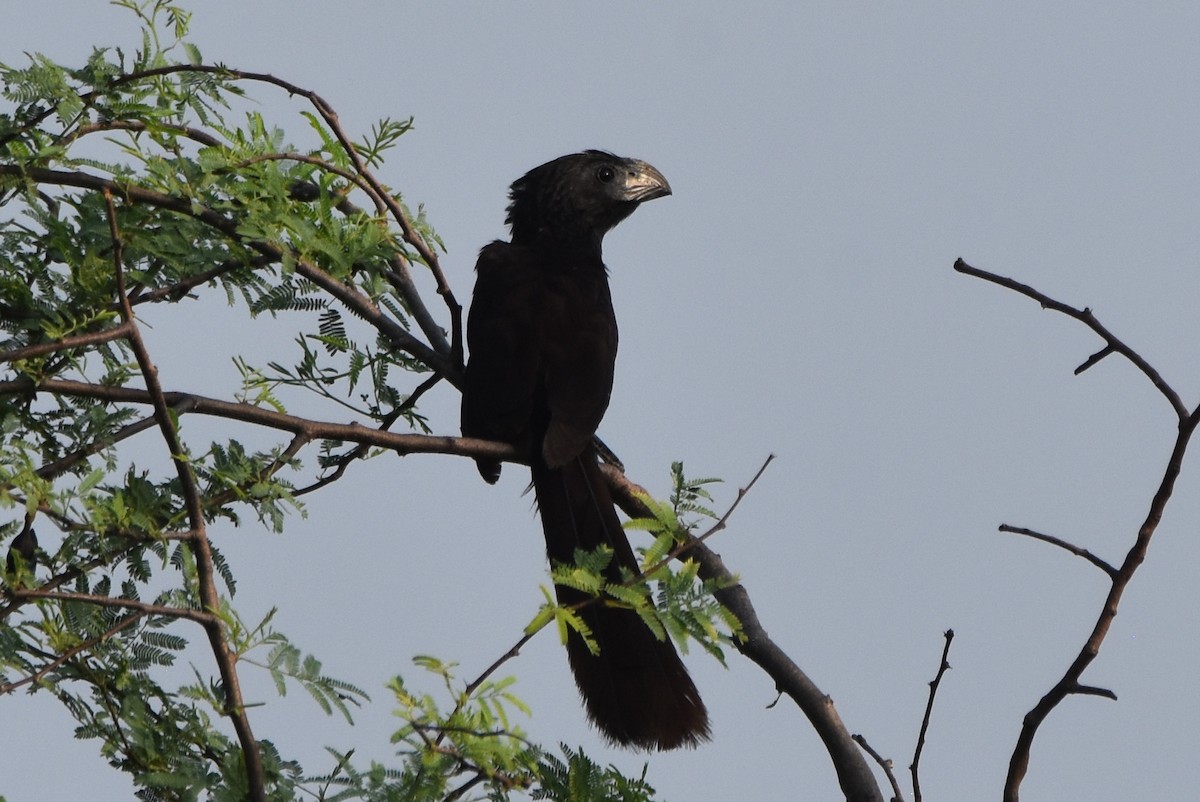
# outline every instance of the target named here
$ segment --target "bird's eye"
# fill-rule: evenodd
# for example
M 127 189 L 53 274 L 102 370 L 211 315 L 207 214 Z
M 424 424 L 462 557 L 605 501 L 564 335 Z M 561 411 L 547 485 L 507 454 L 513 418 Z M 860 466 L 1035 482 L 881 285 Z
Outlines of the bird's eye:
M 600 182 L 605 183 L 611 182 L 615 176 L 615 171 L 610 165 L 604 165 L 597 168 L 595 175 Z

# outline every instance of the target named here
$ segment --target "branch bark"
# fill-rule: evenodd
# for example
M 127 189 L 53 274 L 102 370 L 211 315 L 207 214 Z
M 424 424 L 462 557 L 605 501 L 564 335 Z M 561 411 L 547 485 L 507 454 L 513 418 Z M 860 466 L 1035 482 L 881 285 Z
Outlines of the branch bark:
M 225 714 L 231 720 L 244 756 L 249 796 L 253 802 L 266 802 L 265 777 L 261 753 L 246 714 L 234 655 L 225 636 L 224 626 L 218 615 L 221 603 L 216 587 L 216 573 L 211 545 L 208 538 L 201 494 L 188 456 L 180 438 L 157 376 L 157 372 L 135 321 L 126 288 L 124 273 L 123 246 L 118 225 L 116 208 L 111 190 L 103 189 L 113 247 L 113 259 L 117 297 L 123 322 L 130 327 L 128 339 L 152 402 L 160 431 L 175 466 L 192 534 L 191 543 L 195 552 L 198 596 L 203 607 L 211 616 L 201 622 L 217 664 L 225 697 Z
M 778 690 L 792 699 L 810 721 L 830 756 L 847 802 L 882 802 L 883 796 L 867 761 L 837 712 L 833 702 L 770 637 L 760 620 L 747 590 L 728 569 L 719 555 L 702 542 L 694 541 L 687 545 L 687 555 L 697 561 L 702 579 L 715 580 L 726 586 L 713 595 L 740 620 L 746 640 L 733 642 L 737 649 L 766 672 L 774 681 Z M 613 466 L 603 465 L 603 469 L 615 501 L 627 515 L 633 518 L 652 516 L 639 497 L 649 494 Z
M 1011 757 L 1003 795 L 1004 802 L 1018 802 L 1022 783 L 1028 771 L 1034 739 L 1041 725 L 1062 701 L 1072 694 L 1116 697 L 1111 691 L 1082 684 L 1079 679 L 1098 655 L 1116 615 L 1121 600 L 1135 573 L 1144 560 L 1151 541 L 1171 497 L 1193 434 L 1200 423 L 1200 407 L 1189 411 L 1178 394 L 1146 360 L 1102 325 L 1090 309 L 1078 309 L 1056 300 L 1020 282 L 975 268 L 960 259 L 953 265 L 956 271 L 1002 286 L 1037 301 L 1045 308 L 1059 312 L 1080 321 L 1104 340 L 1105 346 L 1086 360 L 1075 372 L 1080 373 L 1112 353 L 1124 356 L 1155 386 L 1172 407 L 1178 419 L 1178 432 L 1162 477 L 1134 541 L 1122 563 L 1115 570 L 1104 561 L 1090 560 L 1109 575 L 1111 584 L 1093 628 L 1074 660 L 1055 684 L 1024 717 L 1020 734 Z M 1077 553 L 1084 551 L 1043 535 L 1039 538 Z M 1004 531 L 1018 531 L 1008 526 Z

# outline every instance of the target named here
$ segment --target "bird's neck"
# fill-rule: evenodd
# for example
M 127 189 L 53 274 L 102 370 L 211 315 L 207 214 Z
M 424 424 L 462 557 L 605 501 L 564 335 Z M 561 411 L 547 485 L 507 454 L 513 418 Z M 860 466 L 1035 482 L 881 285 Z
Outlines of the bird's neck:
M 531 241 L 523 242 L 514 237 L 513 244 L 526 246 L 538 253 L 546 260 L 581 268 L 594 267 L 603 271 L 603 261 L 602 248 L 603 234 L 577 232 L 568 234 L 542 230 Z

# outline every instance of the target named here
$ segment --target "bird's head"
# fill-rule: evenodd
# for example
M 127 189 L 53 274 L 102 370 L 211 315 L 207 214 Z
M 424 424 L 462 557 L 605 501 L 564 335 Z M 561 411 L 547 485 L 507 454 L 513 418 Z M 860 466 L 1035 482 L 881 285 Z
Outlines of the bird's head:
M 560 157 L 533 169 L 511 185 L 507 220 L 514 243 L 557 245 L 585 244 L 598 246 L 604 235 L 634 211 L 640 203 L 671 194 L 669 183 L 658 170 L 646 162 L 596 150 L 590 150 Z

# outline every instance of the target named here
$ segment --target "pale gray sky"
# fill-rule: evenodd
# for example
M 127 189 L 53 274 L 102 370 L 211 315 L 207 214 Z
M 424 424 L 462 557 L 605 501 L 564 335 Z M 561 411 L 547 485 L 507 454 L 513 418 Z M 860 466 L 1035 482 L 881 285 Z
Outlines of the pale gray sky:
M 958 633 L 921 764 L 926 799 L 997 799 L 1022 716 L 1059 677 L 1088 635 L 1108 585 L 1096 569 L 1055 549 L 995 531 L 1002 522 L 1053 532 L 1118 563 L 1132 542 L 1171 449 L 1173 413 L 1130 365 L 1111 358 L 1078 378 L 1071 371 L 1100 345 L 1084 328 L 1013 294 L 951 272 L 955 257 L 1019 279 L 1096 315 L 1157 366 L 1190 404 L 1198 398 L 1200 165 L 1200 7 L 1192 3 L 751 3 L 251 3 L 197 2 L 191 38 L 209 61 L 273 73 L 320 92 L 355 132 L 382 116 L 417 118 L 381 176 L 425 208 L 450 250 L 443 262 L 461 302 L 468 300 L 477 248 L 502 234 L 506 185 L 531 166 L 563 153 L 594 146 L 651 161 L 670 179 L 675 196 L 646 206 L 608 238 L 606 255 L 623 336 L 615 395 L 601 432 L 637 480 L 664 493 L 669 462 L 681 458 L 692 475 L 723 475 L 722 509 L 770 452 L 780 457 L 713 545 L 742 577 L 769 632 L 836 702 L 843 718 L 905 774 L 946 627 Z M 370 690 L 376 701 L 353 730 L 323 716 L 299 691 L 277 701 L 265 677 L 248 678 L 267 707 L 255 711 L 255 732 L 322 772 L 324 744 L 384 757 L 396 722 L 382 684 L 420 652 L 458 661 L 470 676 L 508 648 L 536 609 L 545 575 L 541 537 L 517 469 L 491 489 L 463 459 L 380 457 L 320 495 L 282 537 L 218 526 L 214 534 L 242 581 L 237 601 L 249 620 L 279 604 L 278 626 L 337 675 Z M 1023 799 L 1178 800 L 1200 785 L 1195 751 L 1200 702 L 1192 683 L 1200 663 L 1197 484 L 1190 466 L 1087 682 L 1114 689 L 1120 700 L 1069 699 L 1040 730 Z M 714 743 L 694 752 L 652 756 L 649 778 L 665 799 L 837 799 L 831 764 L 803 718 L 752 665 L 732 652 L 727 671 L 697 653 L 687 659 L 713 715 Z M 0 792 L 11 801 L 127 797 L 129 784 L 104 768 L 93 743 L 72 741 L 69 719 L 43 694 L 2 701 Z M 26 50 L 81 64 L 93 45 L 137 44 L 133 17 L 98 2 L 23 3 L 0 30 L 0 61 L 20 64 Z M 258 343 L 288 343 L 297 324 L 284 318 L 271 334 L 225 324 L 242 319 L 212 301 L 156 321 L 151 348 L 176 349 L 200 326 L 223 321 L 192 364 L 161 365 L 167 388 L 209 392 L 234 384 L 231 352 L 268 361 Z M 646 757 L 605 750 L 585 724 L 560 646 L 547 632 L 511 667 L 536 715 L 527 728 L 536 739 L 579 744 L 633 772 Z M 457 431 L 457 397 L 443 389 L 425 407 L 437 432 Z M 294 105 L 252 86 L 264 113 L 304 138 Z M 366 640 L 354 622 L 373 616 L 393 638 Z

